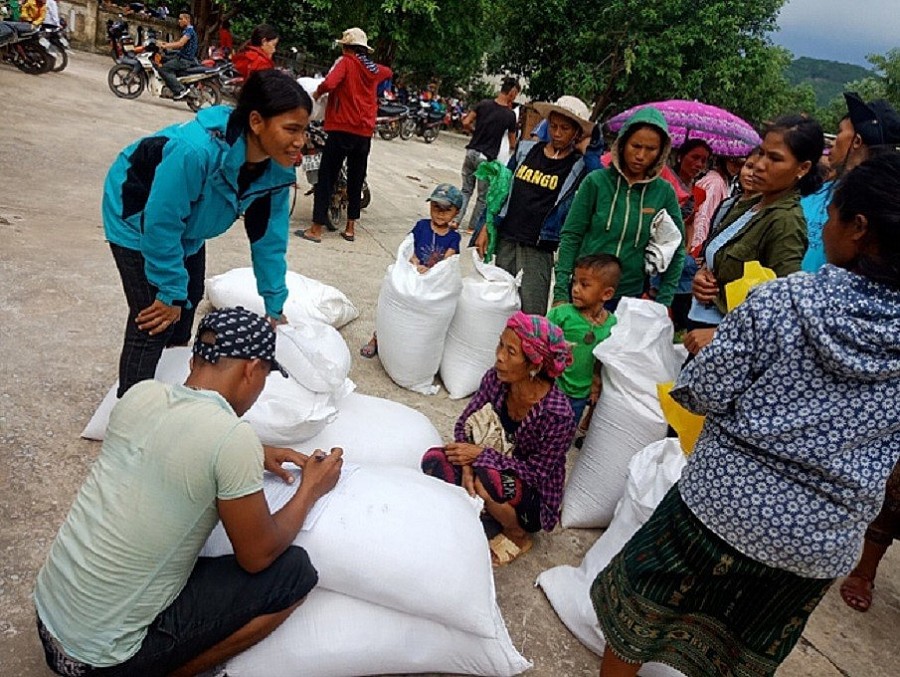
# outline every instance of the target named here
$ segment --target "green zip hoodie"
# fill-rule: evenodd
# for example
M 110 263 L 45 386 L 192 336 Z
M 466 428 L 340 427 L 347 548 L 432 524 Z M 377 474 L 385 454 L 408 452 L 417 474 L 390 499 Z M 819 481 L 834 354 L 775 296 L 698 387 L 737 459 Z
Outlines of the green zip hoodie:
M 590 172 L 579 187 L 561 233 L 553 301 L 568 301 L 570 280 L 576 259 L 590 254 L 605 253 L 616 255 L 621 260 L 623 271 L 615 298 L 623 296 L 640 297 L 645 287 L 644 256 L 650 237 L 650 226 L 655 215 L 662 209 L 666 210 L 684 235 L 684 230 L 680 209 L 673 187 L 660 176 L 671 148 L 666 122 L 661 113 L 652 107 L 645 107 L 634 114 L 624 125 L 611 149 L 612 162 L 608 168 Z M 663 133 L 664 143 L 658 160 L 648 173 L 648 178 L 630 184 L 620 169 L 623 163 L 621 142 L 628 130 L 636 124 L 651 124 Z M 670 306 L 683 266 L 684 248 L 680 246 L 662 277 L 656 301 Z

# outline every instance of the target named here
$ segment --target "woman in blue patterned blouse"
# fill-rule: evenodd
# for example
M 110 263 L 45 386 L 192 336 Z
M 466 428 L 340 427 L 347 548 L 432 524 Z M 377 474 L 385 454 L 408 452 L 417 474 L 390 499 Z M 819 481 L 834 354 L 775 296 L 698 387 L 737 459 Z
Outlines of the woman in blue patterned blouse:
M 557 523 L 564 485 L 566 453 L 574 438 L 575 422 L 568 398 L 555 384 L 555 380 L 572 361 L 571 349 L 561 329 L 541 316 L 517 312 L 508 321 L 497 346 L 495 366 L 486 373 L 479 388 L 457 421 L 452 444 L 428 450 L 421 461 L 425 473 L 464 487 L 472 496 L 479 495 L 485 502 L 484 522 L 495 567 L 505 565 L 529 550 L 533 546 L 532 534 L 542 529 L 551 531 Z
M 714 339 L 682 373 L 671 395 L 688 409 L 706 416 L 704 430 L 678 484 L 668 493 L 651 518 L 595 580 L 590 594 L 607 644 L 600 672 L 602 677 L 634 676 L 643 662 L 663 662 L 688 675 L 773 675 L 799 638 L 809 615 L 836 578 L 854 567 L 867 526 L 879 511 L 887 480 L 900 455 L 900 235 L 900 155 L 893 153 L 872 159 L 850 172 L 836 188 L 823 235 L 829 263 L 816 274 L 798 273 L 763 285 L 723 320 Z

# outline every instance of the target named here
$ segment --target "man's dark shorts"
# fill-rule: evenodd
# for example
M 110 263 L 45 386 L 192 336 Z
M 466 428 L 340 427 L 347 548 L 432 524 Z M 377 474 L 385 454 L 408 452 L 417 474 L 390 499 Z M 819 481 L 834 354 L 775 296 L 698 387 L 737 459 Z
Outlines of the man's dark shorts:
M 116 677 L 134 676 L 151 677 L 167 675 L 233 634 L 256 617 L 283 611 L 303 599 L 317 583 L 317 573 L 304 549 L 292 545 L 263 572 L 249 574 L 238 565 L 235 556 L 199 559 L 185 587 L 173 603 L 152 622 L 138 652 L 126 662 L 113 667 L 97 668 L 69 659 L 38 617 L 38 629 L 48 665 L 58 674 L 73 677 L 91 676 Z

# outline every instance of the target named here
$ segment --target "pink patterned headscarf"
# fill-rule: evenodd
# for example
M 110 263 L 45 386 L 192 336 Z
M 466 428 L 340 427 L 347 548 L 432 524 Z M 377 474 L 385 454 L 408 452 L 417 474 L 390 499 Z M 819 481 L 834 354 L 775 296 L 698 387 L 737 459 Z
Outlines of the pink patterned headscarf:
M 521 341 L 523 351 L 528 361 L 538 367 L 550 378 L 557 378 L 573 360 L 571 348 L 565 339 L 563 331 L 544 317 L 539 315 L 531 315 L 518 311 L 507 320 L 506 328 L 510 329 L 518 336 Z

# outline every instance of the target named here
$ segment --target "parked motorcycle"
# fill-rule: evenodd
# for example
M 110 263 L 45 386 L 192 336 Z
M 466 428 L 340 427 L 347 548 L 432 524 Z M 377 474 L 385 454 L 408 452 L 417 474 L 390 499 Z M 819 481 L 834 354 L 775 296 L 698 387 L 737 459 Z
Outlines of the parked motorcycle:
M 384 99 L 380 99 L 378 106 L 378 110 L 375 130 L 383 140 L 392 140 L 401 134 L 403 121 L 409 117 L 409 110 L 406 106 L 397 104 L 391 101 Z
M 165 99 L 173 99 L 173 94 L 160 75 L 158 71 L 164 57 L 153 39 L 145 46 L 135 48 L 133 52 L 125 54 L 116 65 L 111 68 L 108 74 L 108 85 L 113 93 L 120 98 L 134 99 L 140 96 L 148 88 L 153 96 Z M 219 104 L 221 100 L 219 85 L 220 68 L 209 68 L 199 65 L 188 69 L 179 75 L 177 80 L 189 90 L 184 100 L 193 112 L 205 107 Z
M 54 66 L 50 69 L 54 72 L 61 72 L 67 67 L 69 58 L 68 59 L 69 42 L 66 36 L 66 30 L 67 24 L 63 18 L 60 26 L 56 27 L 45 25 L 41 27 L 41 34 L 49 43 L 48 51 L 54 59 Z
M 327 136 L 327 132 L 323 129 L 321 121 L 314 121 L 309 124 L 307 132 L 307 142 L 302 152 L 302 159 L 299 164 L 304 173 L 311 188 L 306 191 L 305 195 L 312 195 L 318 180 L 318 173 Z M 328 229 L 334 231 L 344 219 L 349 201 L 347 189 L 347 169 L 346 160 L 342 166 L 336 181 L 328 211 L 328 219 L 325 225 Z M 365 179 L 362 187 L 361 208 L 365 208 L 371 203 L 371 192 Z
M 445 112 L 434 110 L 429 103 L 424 101 L 420 103 L 420 108 L 417 112 L 415 120 L 416 121 L 415 134 L 422 137 L 426 143 L 430 144 L 437 138 L 441 127 L 444 124 Z
M 49 72 L 53 68 L 54 60 L 48 50 L 50 43 L 40 34 L 40 30 L 27 22 L 21 22 L 1 21 L 0 26 L 0 61 L 11 64 L 28 74 L 41 74 Z

